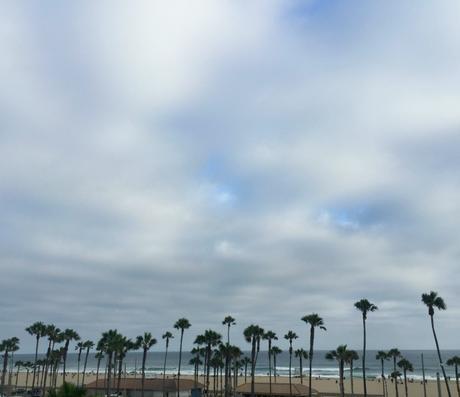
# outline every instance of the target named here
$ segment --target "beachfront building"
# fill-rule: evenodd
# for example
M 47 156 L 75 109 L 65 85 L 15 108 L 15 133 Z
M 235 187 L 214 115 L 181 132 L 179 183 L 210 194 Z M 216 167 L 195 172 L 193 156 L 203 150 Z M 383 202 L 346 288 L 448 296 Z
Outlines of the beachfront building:
M 166 379 L 164 383 L 162 378 L 146 378 L 144 386 L 144 397 L 164 397 L 164 390 L 166 393 L 166 397 L 176 397 L 178 388 L 179 388 L 179 397 L 200 397 L 204 386 L 200 383 L 187 379 L 181 379 L 179 385 L 177 379 Z M 141 378 L 122 378 L 120 381 L 119 391 L 123 397 L 141 397 Z M 100 379 L 100 380 L 92 382 L 86 385 L 87 393 L 88 396 L 96 396 L 94 395 L 104 396 L 106 391 L 106 379 Z M 117 384 L 117 380 L 115 380 L 110 392 L 116 394 Z
M 255 395 L 258 397 L 287 397 L 291 396 L 289 383 L 272 383 L 271 388 L 271 395 L 270 392 L 270 387 L 269 383 L 255 383 Z M 302 384 L 292 384 L 292 396 L 297 397 L 305 397 L 309 395 L 309 387 Z M 244 383 L 246 384 L 239 385 L 236 389 L 237 395 L 240 397 L 251 397 L 251 383 Z M 314 389 L 312 389 L 312 396 L 320 396 L 320 394 Z

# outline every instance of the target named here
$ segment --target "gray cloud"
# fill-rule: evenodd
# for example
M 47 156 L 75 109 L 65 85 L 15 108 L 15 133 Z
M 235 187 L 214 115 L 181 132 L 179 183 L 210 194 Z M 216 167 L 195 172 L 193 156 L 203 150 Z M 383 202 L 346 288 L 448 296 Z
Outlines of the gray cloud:
M 381 307 L 369 323 L 370 347 L 432 347 L 425 311 L 418 299 L 424 290 L 439 289 L 449 306 L 440 329 L 444 347 L 454 347 L 459 310 L 456 306 L 459 218 L 458 150 L 460 61 L 455 56 L 460 40 L 455 3 L 411 5 L 394 2 L 253 2 L 202 2 L 190 7 L 181 2 L 156 3 L 138 1 L 63 5 L 4 3 L 0 13 L 0 179 L 0 257 L 2 304 L 0 308 L 2 337 L 18 334 L 26 351 L 34 344 L 22 329 L 36 319 L 76 328 L 85 337 L 97 338 L 101 331 L 113 326 L 133 336 L 149 328 L 158 336 L 183 315 L 193 323 L 186 346 L 206 327 L 220 329 L 223 316 L 231 312 L 238 320 L 234 339 L 243 344 L 241 329 L 255 321 L 282 334 L 291 328 L 304 335 L 301 316 L 314 310 L 324 315 L 329 332 L 319 338 L 318 347 L 329 348 L 342 341 L 360 347 L 360 320 L 352 302 L 366 295 Z

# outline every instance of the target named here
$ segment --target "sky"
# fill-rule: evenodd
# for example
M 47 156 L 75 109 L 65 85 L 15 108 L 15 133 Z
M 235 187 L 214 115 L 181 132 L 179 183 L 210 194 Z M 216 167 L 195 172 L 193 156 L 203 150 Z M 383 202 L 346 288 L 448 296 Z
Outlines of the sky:
M 35 320 L 77 330 L 83 338 L 96 340 L 106 329 L 114 328 L 131 337 L 150 330 L 158 339 L 182 316 L 192 323 L 183 344 L 189 350 L 196 335 L 209 328 L 225 333 L 221 321 L 230 314 L 237 319 L 231 338 L 244 349 L 243 329 L 253 322 L 282 336 L 291 329 L 298 333 L 297 345 L 307 344 L 307 327 L 299 319 L 307 313 L 320 313 L 327 327 L 314 341 L 320 350 L 346 343 L 357 350 L 361 345 L 361 316 L 352 304 L 364 296 L 380 308 L 368 318 L 368 348 L 434 348 L 427 311 L 420 301 L 422 292 L 439 291 L 449 309 L 436 315 L 441 348 L 459 347 L 460 172 L 460 3 L 454 0 L 405 2 L 397 1 L 272 0 L 258 1 L 87 1 L 73 2 L 47 1 L 3 1 L 0 6 L 0 339 L 19 335 L 23 352 L 33 351 L 34 339 L 23 330 Z

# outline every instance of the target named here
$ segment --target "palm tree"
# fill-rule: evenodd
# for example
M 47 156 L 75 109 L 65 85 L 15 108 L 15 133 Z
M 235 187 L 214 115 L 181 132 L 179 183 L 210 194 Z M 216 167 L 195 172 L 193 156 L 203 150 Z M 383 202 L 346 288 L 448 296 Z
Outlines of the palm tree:
M 46 356 L 45 363 L 43 378 L 43 395 L 45 395 L 47 382 L 48 369 L 51 362 L 50 357 L 56 343 L 60 342 L 62 338 L 61 330 L 53 324 L 46 325 L 46 335 L 48 338 L 48 348 Z
M 339 345 L 336 350 L 331 351 L 326 354 L 325 358 L 329 360 L 336 360 L 339 365 L 339 380 L 340 396 L 343 397 L 345 396 L 344 387 L 344 364 L 347 359 L 348 352 L 347 349 L 347 345 Z
M 311 313 L 313 314 L 303 316 L 301 320 L 305 322 L 308 325 L 310 325 L 310 330 L 309 353 L 309 397 L 312 397 L 312 370 L 313 352 L 314 344 L 315 328 L 318 328 L 322 330 L 326 331 L 323 320 L 317 313 Z
M 277 366 L 276 359 L 277 355 L 281 354 L 282 352 L 282 351 L 279 347 L 275 346 L 273 346 L 271 350 L 271 354 L 273 357 L 274 371 L 274 375 L 275 383 L 277 383 Z
M 364 397 L 367 397 L 366 371 L 366 321 L 368 313 L 376 311 L 378 309 L 377 306 L 370 302 L 366 299 L 362 299 L 354 304 L 355 308 L 359 310 L 362 314 L 363 328 L 363 344 L 362 363 L 363 379 L 364 393 Z
M 95 355 L 95 357 L 97 361 L 96 378 L 96 388 L 97 388 L 99 376 L 100 366 L 101 361 L 104 357 L 104 355 L 102 351 L 98 351 Z M 100 350 L 99 347 L 98 345 L 98 350 Z
M 79 386 L 80 367 L 81 357 L 82 352 L 84 349 L 84 343 L 85 342 L 81 341 L 77 343 L 75 347 L 75 350 L 78 351 L 77 364 L 77 386 Z
M 177 384 L 177 397 L 179 397 L 180 391 L 179 383 L 180 381 L 180 374 L 182 355 L 182 351 L 183 337 L 185 329 L 189 329 L 191 325 L 188 319 L 184 318 L 179 318 L 174 325 L 174 329 L 180 330 L 180 340 L 179 361 L 178 365 Z
M 102 334 L 102 336 L 98 344 L 99 350 L 108 354 L 107 363 L 107 374 L 106 393 L 107 397 L 111 395 L 111 381 L 113 361 L 114 355 L 117 345 L 119 337 L 120 336 L 116 329 L 110 329 Z
M 41 337 L 45 336 L 46 327 L 44 323 L 42 322 L 35 322 L 30 326 L 25 329 L 30 335 L 35 336 L 36 339 L 35 354 L 34 364 L 36 364 L 38 359 L 38 351 L 39 341 Z M 32 389 L 35 385 L 36 369 L 37 365 L 34 365 L 33 369 L 34 369 L 32 381 Z
M 448 378 L 445 370 L 441 355 L 438 341 L 434 325 L 434 309 L 436 308 L 439 310 L 446 310 L 446 305 L 443 299 L 439 296 L 438 296 L 437 292 L 431 291 L 430 293 L 426 293 L 422 294 L 422 301 L 428 308 L 428 313 L 430 317 L 431 325 L 440 364 L 441 368 L 444 378 L 448 395 L 450 397 L 451 395 Z
M 351 393 L 352 397 L 354 397 L 354 393 L 353 370 L 354 366 L 353 365 L 354 361 L 358 360 L 360 358 L 359 357 L 358 353 L 354 350 L 348 350 L 347 353 L 346 363 L 350 364 L 349 365 L 350 371 L 350 377 Z
M 63 332 L 63 336 L 65 343 L 64 347 L 63 362 L 63 382 L 65 382 L 66 374 L 66 364 L 67 356 L 69 345 L 72 340 L 79 341 L 80 337 L 77 332 L 72 329 L 65 329 Z
M 167 331 L 162 335 L 162 339 L 166 340 L 165 341 L 165 344 L 166 346 L 164 358 L 163 375 L 163 395 L 165 395 L 165 389 L 166 369 L 166 365 L 168 352 L 169 344 L 170 340 L 174 338 L 174 337 L 171 332 Z
M 90 340 L 86 340 L 83 344 L 84 349 L 86 349 L 84 364 L 82 378 L 82 387 L 86 386 L 85 385 L 85 377 L 87 364 L 90 348 L 91 350 L 94 346 L 94 342 L 93 342 Z
M 458 368 L 460 364 L 460 357 L 458 356 L 453 356 L 446 361 L 446 364 L 449 366 L 454 366 L 455 371 L 456 383 L 458 395 L 460 397 L 460 392 L 459 375 Z
M 242 365 L 244 366 L 244 370 L 245 384 L 247 381 L 247 370 L 248 364 L 252 363 L 251 362 L 250 358 L 246 356 L 244 356 L 242 360 Z M 272 349 L 272 353 L 273 355 L 273 351 Z
M 398 380 L 402 375 L 397 369 L 390 374 L 390 377 L 393 379 L 396 386 L 396 391 L 398 391 Z
M 24 363 L 24 366 L 26 370 L 26 375 L 25 388 L 27 391 L 28 385 L 29 375 L 31 370 L 34 366 L 34 363 L 28 361 Z
M 384 366 L 384 362 L 390 358 L 389 354 L 383 351 L 378 351 L 375 358 L 381 362 L 381 374 L 383 391 L 383 395 L 385 395 L 385 381 Z
M 189 365 L 193 365 L 194 367 L 194 379 L 195 389 L 198 381 L 198 371 L 199 367 L 202 363 L 202 361 L 200 359 L 199 355 L 196 355 L 189 360 Z M 199 349 L 195 349 L 198 351 L 199 351 Z
M 303 359 L 308 359 L 308 353 L 303 349 L 298 349 L 294 352 L 296 358 L 299 358 L 299 366 L 300 374 L 301 384 L 303 384 Z
M 272 341 L 278 339 L 276 335 L 273 331 L 267 330 L 263 336 L 263 339 L 268 341 L 268 350 L 269 370 L 269 390 L 270 396 L 272 393 L 272 369 L 271 365 L 272 345 Z
M 141 397 L 144 397 L 145 371 L 145 366 L 147 357 L 147 353 L 151 347 L 157 343 L 157 341 L 152 335 L 150 332 L 145 332 L 144 335 L 139 335 L 137 338 L 137 345 L 141 347 L 143 351 L 142 366 L 141 392 Z
M 124 336 L 120 336 L 117 341 L 116 346 L 116 350 L 118 361 L 118 368 L 117 391 L 118 396 L 120 392 L 121 378 L 123 366 L 123 361 L 127 353 L 131 350 L 137 350 L 140 346 L 134 342 L 130 339 Z
M 389 358 L 393 358 L 393 373 L 397 373 L 397 367 L 396 360 L 401 357 L 401 355 L 400 351 L 396 348 L 393 348 L 389 350 L 388 355 Z M 395 393 L 396 397 L 399 397 L 399 395 L 397 377 L 391 376 L 394 380 L 395 378 Z
M 257 360 L 259 349 L 260 351 L 260 341 L 264 334 L 264 329 L 256 325 L 250 325 L 244 330 L 243 334 L 247 342 L 251 344 L 251 396 L 255 397 L 255 368 Z
M 212 348 L 216 346 L 220 343 L 221 339 L 221 335 L 216 332 L 212 330 L 206 330 L 203 335 L 203 340 L 206 347 L 205 366 L 206 364 L 206 390 L 209 390 L 209 384 L 210 372 L 212 353 Z
M 292 342 L 293 340 L 298 338 L 298 337 L 292 330 L 288 331 L 286 335 L 284 335 L 284 338 L 289 341 L 289 382 L 290 396 L 292 396 L 292 381 L 291 377 L 292 359 L 292 355 L 293 351 L 292 346 Z
M 226 316 L 222 322 L 222 324 L 227 326 L 227 343 L 230 344 L 230 328 L 232 325 L 236 325 L 236 323 L 235 319 L 231 316 Z
M 15 385 L 15 389 L 17 389 L 17 387 L 19 375 L 20 368 L 25 366 L 25 363 L 23 361 L 19 360 L 15 362 L 14 365 L 17 369 L 16 374 Z
M 10 352 L 15 351 L 18 349 L 19 345 L 19 340 L 17 337 L 13 337 L 8 339 L 3 340 L 0 344 L 0 352 L 3 352 L 3 368 L 1 378 L 1 393 L 4 394 L 5 379 L 7 371 Z
M 408 397 L 408 393 L 407 376 L 407 371 L 413 372 L 413 366 L 411 362 L 404 358 L 397 363 L 397 364 L 403 371 L 404 380 L 405 390 L 405 396 Z

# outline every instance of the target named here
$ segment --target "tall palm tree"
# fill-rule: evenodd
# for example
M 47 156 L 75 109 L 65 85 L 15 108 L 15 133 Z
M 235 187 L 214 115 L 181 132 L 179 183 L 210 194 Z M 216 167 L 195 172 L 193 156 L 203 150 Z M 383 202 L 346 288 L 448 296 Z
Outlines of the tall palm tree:
M 209 390 L 210 368 L 211 366 L 212 351 L 213 347 L 215 347 L 220 343 L 221 339 L 221 335 L 216 332 L 212 330 L 206 330 L 203 335 L 204 337 L 204 342 L 206 346 L 206 351 L 205 362 L 207 367 L 206 370 L 206 390 Z M 216 363 L 218 360 L 213 361 Z
M 343 397 L 345 396 L 344 385 L 344 364 L 347 359 L 348 354 L 347 345 L 339 345 L 336 350 L 329 351 L 326 355 L 325 358 L 329 360 L 336 360 L 339 365 L 339 380 L 340 396 Z
M 350 379 L 351 393 L 352 397 L 354 397 L 354 381 L 353 374 L 354 364 L 353 366 L 354 361 L 358 360 L 360 358 L 359 357 L 358 353 L 354 350 L 348 350 L 347 352 L 346 363 L 349 364 L 350 372 Z
M 413 367 L 412 363 L 408 360 L 404 358 L 397 363 L 397 364 L 403 371 L 404 380 L 405 390 L 405 396 L 408 397 L 408 393 L 407 376 L 407 371 L 413 372 Z
M 256 325 L 250 325 L 244 330 L 243 334 L 246 342 L 251 343 L 251 396 L 255 397 L 255 370 L 259 349 L 260 351 L 260 341 L 264 334 L 264 329 Z
M 117 345 L 119 337 L 119 332 L 115 329 L 110 329 L 102 334 L 100 341 L 98 343 L 99 350 L 106 353 L 108 357 L 107 358 L 107 373 L 106 392 L 105 394 L 110 397 L 111 393 L 111 382 L 112 372 L 113 360 Z
M 458 356 L 453 356 L 446 361 L 446 364 L 449 366 L 454 366 L 456 380 L 456 384 L 458 395 L 460 397 L 460 392 L 459 375 L 458 368 L 460 364 L 460 357 Z
M 162 339 L 165 340 L 165 347 L 166 345 L 164 358 L 163 375 L 163 394 L 165 397 L 166 392 L 165 391 L 166 368 L 167 359 L 169 344 L 170 340 L 174 338 L 173 334 L 171 332 L 167 331 L 162 335 Z
M 202 362 L 199 355 L 194 355 L 189 361 L 189 365 L 193 365 L 194 367 L 194 382 L 195 388 L 196 388 L 198 381 L 198 371 L 199 367 L 202 363 Z M 199 350 L 198 348 L 197 350 Z
M 97 361 L 96 378 L 96 387 L 97 389 L 99 376 L 100 366 L 101 361 L 104 357 L 104 355 L 102 351 L 98 348 L 99 351 L 95 354 L 95 357 Z
M 236 325 L 236 321 L 233 317 L 229 315 L 230 316 L 226 316 L 222 322 L 222 324 L 227 326 L 227 343 L 230 344 L 230 328 L 232 325 Z
M 397 369 L 390 374 L 390 378 L 392 378 L 396 386 L 396 391 L 398 391 L 398 379 L 403 375 Z
M 430 317 L 431 325 L 432 330 L 435 342 L 439 360 L 441 368 L 444 378 L 448 395 L 450 397 L 451 395 L 449 383 L 442 359 L 441 355 L 438 341 L 434 325 L 434 309 L 436 308 L 439 310 L 446 310 L 446 305 L 443 299 L 439 296 L 438 296 L 437 292 L 431 291 L 430 293 L 426 293 L 422 294 L 422 301 L 428 308 L 428 313 Z
M 179 318 L 174 325 L 174 329 L 180 330 L 180 340 L 179 361 L 178 365 L 177 382 L 177 397 L 179 397 L 180 391 L 179 382 L 180 384 L 180 374 L 182 355 L 182 351 L 183 339 L 184 331 L 189 328 L 190 328 L 191 325 L 188 319 L 184 318 Z
M 292 344 L 293 340 L 298 338 L 298 336 L 293 331 L 289 330 L 285 336 L 284 334 L 284 338 L 289 341 L 289 384 L 290 396 L 292 396 L 292 379 L 291 375 L 292 363 L 292 355 L 293 351 Z
M 155 345 L 157 341 L 152 335 L 150 332 L 145 332 L 144 335 L 139 335 L 137 338 L 137 344 L 141 347 L 143 351 L 142 366 L 141 392 L 141 397 L 144 397 L 145 373 L 145 367 L 147 356 L 147 354 L 151 347 Z
M 273 346 L 271 350 L 271 355 L 273 356 L 274 372 L 274 379 L 276 384 L 277 382 L 277 364 L 276 359 L 277 355 L 281 354 L 282 352 L 282 351 L 279 347 L 275 346 Z
M 301 384 L 303 384 L 303 359 L 308 359 L 308 354 L 303 348 L 295 350 L 295 357 L 298 358 L 299 358 L 299 366 L 300 374 Z
M 89 352 L 94 346 L 94 342 L 90 340 L 86 340 L 83 344 L 84 349 L 86 349 L 85 356 L 83 371 L 82 378 L 82 387 L 86 386 L 85 385 L 85 377 Z
M 84 343 L 85 342 L 81 341 L 77 343 L 75 347 L 75 350 L 78 351 L 77 362 L 77 386 L 79 386 L 80 369 L 81 357 L 83 351 L 85 347 L 84 348 Z
M 310 326 L 309 354 L 309 397 L 312 397 L 312 372 L 313 350 L 314 346 L 315 328 L 318 328 L 322 330 L 326 331 L 326 327 L 324 326 L 324 322 L 322 318 L 316 313 L 312 313 L 301 318 L 306 324 Z
M 63 332 L 63 336 L 65 343 L 64 347 L 63 362 L 63 383 L 65 383 L 66 373 L 66 364 L 69 345 L 72 340 L 76 341 L 80 341 L 80 337 L 78 333 L 72 329 L 65 329 Z
M 139 345 L 128 338 L 124 336 L 118 337 L 116 352 L 117 352 L 118 364 L 117 388 L 117 396 L 120 392 L 121 378 L 123 367 L 123 361 L 130 350 L 137 350 L 139 347 Z
M 390 358 L 389 354 L 387 352 L 383 351 L 378 351 L 375 358 L 380 361 L 381 365 L 381 377 L 382 381 L 383 395 L 385 395 L 385 377 L 384 366 L 384 362 Z
M 35 336 L 36 340 L 35 351 L 35 355 L 34 364 L 36 364 L 38 359 L 38 350 L 40 337 L 41 338 L 45 336 L 46 328 L 45 324 L 42 322 L 35 322 L 30 326 L 25 329 L 30 335 Z M 32 387 L 33 389 L 35 385 L 36 371 L 37 365 L 34 365 L 33 370 Z
M 401 357 L 401 355 L 400 351 L 396 348 L 391 348 L 388 353 L 388 357 L 393 359 L 393 373 L 397 373 L 397 359 Z M 395 393 L 396 397 L 399 397 L 399 395 L 397 377 L 391 376 L 395 381 Z
M 362 361 L 363 381 L 364 393 L 364 397 L 367 397 L 366 371 L 366 322 L 368 313 L 376 311 L 378 307 L 366 299 L 362 299 L 354 304 L 355 308 L 359 310 L 362 314 L 363 328 L 363 346 Z
M 45 363 L 43 378 L 43 386 L 42 384 L 43 391 L 43 395 L 47 394 L 46 393 L 47 378 L 49 366 L 51 362 L 51 354 L 54 349 L 55 344 L 60 342 L 62 338 L 61 330 L 53 324 L 46 325 L 46 335 L 48 338 L 48 347 L 46 356 Z
M 272 393 L 272 368 L 271 364 L 272 360 L 271 361 L 272 351 L 272 341 L 278 339 L 276 333 L 270 330 L 269 330 L 264 333 L 263 338 L 263 339 L 268 341 L 268 351 L 269 371 L 269 390 L 270 396 Z

